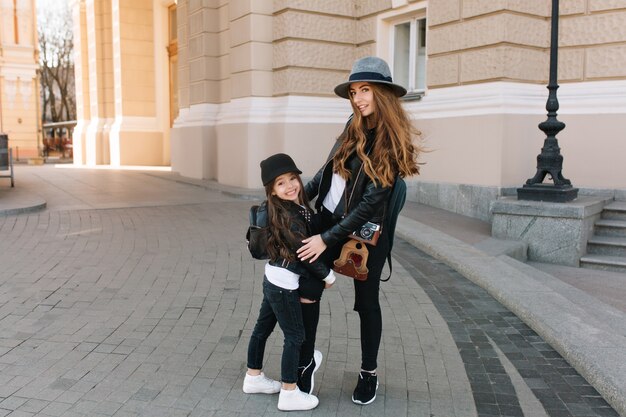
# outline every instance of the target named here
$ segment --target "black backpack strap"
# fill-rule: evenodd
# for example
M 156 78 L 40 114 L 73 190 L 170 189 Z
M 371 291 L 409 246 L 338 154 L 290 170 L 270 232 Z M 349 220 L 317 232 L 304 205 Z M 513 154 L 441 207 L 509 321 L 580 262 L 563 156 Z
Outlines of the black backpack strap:
M 388 221 L 387 228 L 389 239 L 389 250 L 387 256 L 387 261 L 389 265 L 389 276 L 385 279 L 381 279 L 382 282 L 386 282 L 390 279 L 392 272 L 392 259 L 391 254 L 393 246 L 396 225 L 399 214 L 403 207 L 406 200 L 406 183 L 399 175 L 394 182 L 392 193 L 390 197 L 388 214 L 389 218 L 384 220 Z
M 387 256 L 387 260 L 389 267 L 389 274 L 387 278 L 385 279 L 380 279 L 381 282 L 388 282 L 392 274 L 392 263 L 391 250 L 390 250 Z

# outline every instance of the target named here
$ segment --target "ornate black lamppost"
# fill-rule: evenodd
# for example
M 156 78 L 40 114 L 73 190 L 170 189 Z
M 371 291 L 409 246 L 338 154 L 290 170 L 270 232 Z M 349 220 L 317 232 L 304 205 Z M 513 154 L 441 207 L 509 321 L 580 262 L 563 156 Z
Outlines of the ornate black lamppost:
M 559 105 L 556 92 L 558 88 L 557 79 L 558 49 L 558 34 L 559 0 L 552 0 L 551 31 L 550 60 L 550 69 L 548 89 L 549 95 L 546 106 L 548 116 L 547 120 L 539 124 L 539 128 L 547 135 L 541 153 L 537 157 L 537 171 L 534 177 L 527 180 L 523 187 L 517 189 L 518 200 L 528 200 L 558 202 L 567 202 L 576 198 L 578 194 L 578 189 L 573 187 L 568 179 L 564 178 L 562 174 L 563 157 L 560 152 L 556 135 L 565 128 L 565 124 L 556 118 Z M 542 180 L 549 174 L 555 184 L 544 184 Z

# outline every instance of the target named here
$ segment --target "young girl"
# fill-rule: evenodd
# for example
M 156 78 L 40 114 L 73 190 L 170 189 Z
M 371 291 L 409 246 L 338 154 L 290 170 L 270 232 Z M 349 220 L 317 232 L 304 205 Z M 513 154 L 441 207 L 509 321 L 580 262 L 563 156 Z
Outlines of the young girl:
M 318 404 L 318 398 L 308 392 L 302 392 L 297 386 L 300 349 L 304 340 L 305 334 L 300 303 L 299 282 L 300 275 L 306 275 L 311 279 L 323 280 L 327 288 L 334 283 L 335 277 L 332 271 L 322 262 L 299 262 L 295 252 L 302 244 L 302 240 L 310 235 L 311 213 L 300 177 L 301 172 L 287 154 L 276 154 L 261 162 L 262 180 L 266 191 L 269 228 L 268 251 L 270 259 L 265 268 L 265 275 L 263 283 L 263 298 L 257 321 L 248 346 L 247 372 L 244 380 L 243 389 L 244 393 L 262 393 L 271 394 L 279 392 L 278 409 L 285 411 L 314 409 Z M 277 322 L 285 336 L 281 364 L 281 383 L 267 378 L 261 370 L 266 342 L 275 326 Z
M 378 57 L 365 57 L 355 62 L 348 81 L 337 86 L 334 91 L 337 95 L 350 101 L 354 115 L 350 123 L 339 137 L 327 162 L 306 186 L 306 194 L 310 198 L 317 196 L 316 207 L 321 214 L 323 233 L 304 240 L 305 245 L 298 250 L 301 260 L 316 260 L 328 248 L 322 259 L 328 264 L 337 259 L 343 243 L 349 235 L 369 221 L 384 225 L 376 246 L 367 245 L 369 253 L 367 264 L 369 271 L 366 281 L 354 281 L 355 291 L 355 301 L 354 310 L 358 312 L 360 319 L 361 343 L 361 369 L 352 398 L 353 402 L 363 405 L 373 403 L 378 386 L 377 370 L 377 358 L 382 332 L 382 316 L 379 301 L 379 290 L 381 273 L 389 251 L 389 233 L 385 233 L 388 200 L 397 176 L 406 177 L 420 173 L 417 159 L 421 149 L 411 141 L 418 133 L 413 127 L 399 100 L 407 92 L 403 87 L 393 82 L 387 63 Z M 313 338 L 309 337 L 305 344 L 315 344 Z

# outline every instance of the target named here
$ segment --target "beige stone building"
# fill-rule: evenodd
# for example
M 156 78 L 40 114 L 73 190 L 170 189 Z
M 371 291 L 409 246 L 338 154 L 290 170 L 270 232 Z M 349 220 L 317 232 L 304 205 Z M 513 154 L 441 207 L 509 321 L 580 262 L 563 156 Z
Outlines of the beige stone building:
M 536 159 L 545 137 L 536 125 L 546 119 L 551 0 L 432 0 L 428 1 L 386 0 L 74 0 L 79 125 L 75 134 L 75 164 L 169 165 L 183 176 L 212 179 L 224 184 L 252 188 L 260 188 L 258 161 L 275 152 L 289 152 L 309 177 L 320 166 L 350 113 L 349 103 L 331 94 L 334 86 L 346 79 L 355 58 L 375 54 L 389 61 L 396 80 L 410 91 L 405 103 L 431 152 L 424 154 L 422 176 L 411 180 L 411 199 L 483 219 L 489 219 L 488 203 L 504 192 L 518 187 L 535 174 Z M 626 140 L 626 3 L 622 0 L 562 0 L 560 15 L 559 83 L 560 119 L 568 126 L 557 136 L 565 159 L 563 174 L 584 192 L 613 192 L 623 196 L 626 188 Z
M 6 133 L 9 138 L 9 145 L 13 150 L 14 159 L 26 159 L 39 156 L 38 143 L 39 113 L 39 86 L 37 78 L 38 58 L 35 0 L 0 0 L 0 132 Z

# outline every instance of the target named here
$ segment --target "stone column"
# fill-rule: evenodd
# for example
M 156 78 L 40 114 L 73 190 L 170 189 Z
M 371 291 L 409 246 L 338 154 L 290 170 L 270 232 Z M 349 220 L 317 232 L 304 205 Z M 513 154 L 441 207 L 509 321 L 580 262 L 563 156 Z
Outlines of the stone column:
M 113 72 L 111 24 L 111 0 L 86 0 L 86 12 L 87 46 L 89 51 L 88 68 L 89 98 L 83 105 L 89 102 L 90 121 L 85 133 L 85 165 L 108 164 L 110 160 L 109 143 L 109 132 L 113 121 L 114 109 Z
M 197 1 L 179 0 L 177 4 L 179 80 L 179 104 L 180 112 L 171 132 L 172 167 L 183 176 L 215 179 L 217 175 L 216 136 L 215 122 L 219 109 L 219 103 L 230 100 L 230 61 L 228 37 L 228 3 L 219 4 L 207 4 Z
M 112 0 L 111 8 L 112 14 L 112 60 L 115 121 L 111 128 L 110 139 L 111 165 L 162 165 L 165 158 L 163 144 L 163 128 L 157 120 L 156 83 L 156 65 L 154 29 L 154 9 L 152 0 L 135 0 L 131 2 L 120 0 Z M 160 54 L 166 54 L 163 47 Z
M 89 51 L 86 6 L 85 0 L 74 0 L 71 5 L 73 14 L 75 59 L 74 65 L 75 73 L 76 105 L 77 125 L 74 130 L 73 135 L 73 163 L 76 165 L 86 165 L 86 131 L 91 118 L 89 63 L 90 56 Z
M 273 1 L 237 0 L 230 3 L 228 16 L 230 69 L 230 87 L 227 92 L 231 102 L 240 114 L 234 117 L 226 116 L 217 129 L 217 180 L 222 183 L 234 185 L 243 181 L 245 186 L 252 187 L 258 183 L 258 162 L 273 151 L 267 151 L 272 142 L 282 142 L 281 135 L 275 124 L 267 121 L 260 123 L 253 119 L 261 112 L 270 113 L 269 106 L 271 101 L 264 99 L 273 95 L 273 67 L 272 63 L 273 19 L 272 15 Z M 237 160 L 244 162 L 240 166 L 219 162 Z

